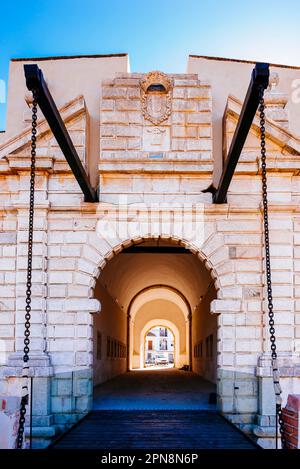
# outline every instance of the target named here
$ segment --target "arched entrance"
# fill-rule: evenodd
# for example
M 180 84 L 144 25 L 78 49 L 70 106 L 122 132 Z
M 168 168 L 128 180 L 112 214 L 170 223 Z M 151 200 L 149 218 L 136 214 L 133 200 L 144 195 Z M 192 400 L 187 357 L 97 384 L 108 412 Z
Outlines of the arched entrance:
M 154 320 L 150 328 L 148 323 L 141 332 L 140 340 L 141 344 L 141 368 L 154 367 L 173 367 L 177 365 L 179 340 L 179 332 L 175 325 L 167 321 L 159 321 L 158 325 Z M 176 328 L 177 329 L 175 333 L 172 330 Z M 176 340 L 175 338 L 175 334 L 176 332 Z
M 212 434 L 218 415 L 213 412 L 216 408 L 210 397 L 215 394 L 215 383 L 218 378 L 222 390 L 222 371 L 217 375 L 217 366 L 220 370 L 221 359 L 220 332 L 222 323 L 217 312 L 229 311 L 238 304 L 230 299 L 216 299 L 218 286 L 216 273 L 211 268 L 212 264 L 195 250 L 180 249 L 176 251 L 176 246 L 180 246 L 179 242 L 171 239 L 158 245 L 157 240 L 150 238 L 140 240 L 139 245 L 140 249 L 127 249 L 123 246 L 110 253 L 103 262 L 99 277 L 94 286 L 94 293 L 97 300 L 101 305 L 101 312 L 94 315 L 93 334 L 94 342 L 94 383 L 96 387 L 94 403 L 91 419 L 98 418 L 101 423 L 100 432 L 113 429 L 115 438 L 115 428 L 122 429 L 122 421 L 130 422 L 130 432 L 145 418 L 145 434 L 149 436 L 148 427 L 155 429 L 150 438 L 155 438 L 162 423 L 168 422 L 167 432 L 176 435 L 176 428 L 172 426 L 175 414 L 177 418 L 185 417 L 190 422 L 195 422 L 195 416 L 199 423 L 209 420 L 212 424 Z M 127 372 L 130 356 L 134 357 L 134 327 L 140 322 L 138 327 L 140 342 L 149 327 L 165 321 L 175 324 L 175 306 L 184 320 L 183 333 L 178 326 L 177 341 L 185 340 L 185 344 L 180 351 L 196 372 L 175 369 L 159 370 L 131 370 Z M 169 317 L 160 318 L 162 307 L 154 302 L 166 302 L 171 304 L 173 309 L 168 312 Z M 224 273 L 228 267 L 223 256 L 218 255 Z M 127 435 L 122 434 L 122 440 L 127 442 Z M 156 417 L 149 424 L 149 415 Z M 233 428 L 226 424 L 225 432 Z M 201 431 L 205 433 L 207 429 L 206 423 Z M 180 421 L 179 426 L 187 424 Z M 224 404 L 228 402 L 225 395 Z M 216 243 L 213 248 L 216 252 Z
M 143 358 L 144 350 L 143 335 L 149 326 L 157 324 L 165 325 L 174 331 L 176 344 L 175 365 L 178 368 L 184 365 L 191 365 L 190 350 L 191 352 L 190 335 L 190 317 L 191 311 L 189 303 L 180 291 L 175 288 L 168 285 L 158 285 L 148 286 L 136 294 L 130 303 L 127 316 L 128 320 L 127 326 L 129 331 L 128 340 L 128 356 L 129 370 L 143 366 Z
M 95 386 L 124 372 L 144 367 L 144 337 L 147 330 L 154 325 L 169 327 L 174 331 L 175 341 L 174 365 L 178 368 L 184 366 L 216 384 L 217 354 L 217 315 L 210 313 L 210 302 L 217 297 L 215 284 L 205 264 L 196 253 L 184 248 L 177 242 L 171 239 L 160 241 L 151 238 L 142 240 L 137 244 L 121 250 L 107 262 L 101 271 L 95 286 L 94 294 L 101 304 L 101 313 L 94 316 L 93 332 L 94 350 L 94 384 Z M 202 342 L 202 354 L 198 351 Z

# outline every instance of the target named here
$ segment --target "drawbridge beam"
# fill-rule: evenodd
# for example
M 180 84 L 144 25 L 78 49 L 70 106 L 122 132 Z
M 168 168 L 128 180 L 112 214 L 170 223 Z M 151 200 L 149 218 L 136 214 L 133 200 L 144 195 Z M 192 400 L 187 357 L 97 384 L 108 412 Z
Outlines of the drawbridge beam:
M 224 166 L 217 190 L 212 188 L 213 196 L 213 202 L 217 204 L 226 203 L 227 197 L 227 192 L 244 145 L 252 124 L 254 117 L 259 105 L 259 93 L 261 88 L 266 89 L 269 82 L 269 64 L 263 63 L 257 63 L 252 72 L 251 80 L 248 89 L 237 125 Z
M 91 185 L 87 174 L 84 168 L 68 132 L 46 83 L 41 69 L 35 64 L 26 64 L 24 68 L 27 88 L 32 92 L 35 92 L 36 100 L 48 124 L 76 179 L 84 195 L 85 202 L 98 202 L 98 196 L 96 191 Z

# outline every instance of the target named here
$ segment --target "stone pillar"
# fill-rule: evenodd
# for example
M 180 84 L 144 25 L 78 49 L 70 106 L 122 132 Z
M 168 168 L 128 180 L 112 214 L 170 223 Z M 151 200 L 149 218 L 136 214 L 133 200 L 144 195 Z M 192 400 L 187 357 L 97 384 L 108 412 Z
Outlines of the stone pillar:
M 32 435 L 33 441 L 32 448 L 43 448 L 47 446 L 55 435 L 56 431 L 54 424 L 51 406 L 51 392 L 52 376 L 33 376 L 30 381 L 32 388 Z M 28 438 L 30 434 L 30 404 L 27 409 L 28 414 L 27 423 L 25 430 L 26 437 Z
M 48 179 L 47 175 L 37 172 L 36 177 L 35 209 L 34 218 L 32 281 L 32 286 L 30 352 L 37 352 L 43 354 L 46 352 L 46 339 L 47 315 L 46 310 L 47 288 L 47 259 L 48 255 L 47 238 L 47 222 L 49 203 L 47 199 L 47 189 Z M 24 325 L 25 303 L 28 248 L 28 204 L 29 196 L 28 192 L 29 184 L 29 174 L 20 174 L 20 188 L 19 199 L 15 205 L 18 213 L 17 254 L 16 270 L 17 274 L 16 283 L 16 352 L 21 352 L 23 349 Z
M 35 441 L 35 447 L 46 447 L 45 441 L 55 434 L 51 412 L 50 399 L 51 378 L 53 371 L 47 351 L 47 260 L 48 256 L 47 225 L 49 204 L 48 197 L 48 173 L 47 168 L 40 169 L 39 165 L 43 166 L 43 162 L 37 162 L 35 185 L 35 203 L 33 245 L 32 282 L 31 321 L 30 333 L 29 374 L 33 389 L 32 414 L 33 437 Z M 15 326 L 15 351 L 11 353 L 3 370 L 3 374 L 9 383 L 14 383 L 16 394 L 20 395 L 22 382 L 20 378 L 22 374 L 23 360 L 26 284 L 27 276 L 28 244 L 28 217 L 30 177 L 29 171 L 30 167 L 28 159 L 19 168 L 17 160 L 10 159 L 10 165 L 19 173 L 19 199 L 13 203 L 17 212 L 16 273 L 16 303 Z M 30 415 L 30 406 L 28 404 L 26 418 L 26 434 L 29 435 Z
M 211 314 L 219 314 L 219 324 L 220 328 L 218 332 L 218 337 L 219 341 L 218 345 L 217 368 L 217 402 L 218 408 L 223 414 L 230 415 L 234 415 L 238 413 L 235 392 L 234 390 L 236 378 L 236 374 L 234 366 L 234 360 L 236 337 L 236 316 L 241 310 L 241 300 L 226 300 L 216 299 L 211 302 Z
M 48 169 L 52 168 L 51 160 L 46 162 L 38 161 L 37 164 L 35 184 L 35 211 L 34 218 L 32 284 L 30 351 L 36 360 L 39 353 L 43 362 L 46 351 L 46 326 L 47 270 L 47 223 L 49 203 L 48 198 Z M 15 327 L 15 352 L 10 355 L 9 360 L 10 367 L 16 360 L 16 366 L 20 366 L 19 363 L 22 357 L 24 333 L 26 282 L 28 251 L 28 217 L 30 178 L 30 160 L 25 158 L 21 161 L 11 157 L 9 160 L 10 168 L 18 172 L 19 180 L 19 198 L 13 204 L 17 212 L 16 267 L 16 304 Z
M 264 448 L 267 449 L 275 448 L 275 436 L 276 414 L 275 394 L 274 389 L 270 354 L 262 354 L 258 361 L 257 372 L 259 391 L 257 424 L 254 428 L 254 434 L 258 438 L 257 443 Z
M 45 353 L 33 352 L 30 354 L 29 367 L 29 375 L 30 373 L 29 383 L 33 388 L 32 411 L 32 418 L 33 436 L 34 442 L 33 447 L 38 448 L 48 446 L 47 440 L 55 435 L 55 428 L 53 425 L 53 419 L 50 404 L 50 398 L 51 382 L 53 371 L 49 356 Z M 6 379 L 9 388 L 15 392 L 17 398 L 20 399 L 21 393 L 21 387 L 23 383 L 21 377 L 22 374 L 23 360 L 21 353 L 14 353 L 9 357 L 7 365 L 3 369 L 2 374 Z M 31 417 L 30 414 L 30 401 L 26 411 L 26 424 L 25 433 L 28 438 L 29 430 Z

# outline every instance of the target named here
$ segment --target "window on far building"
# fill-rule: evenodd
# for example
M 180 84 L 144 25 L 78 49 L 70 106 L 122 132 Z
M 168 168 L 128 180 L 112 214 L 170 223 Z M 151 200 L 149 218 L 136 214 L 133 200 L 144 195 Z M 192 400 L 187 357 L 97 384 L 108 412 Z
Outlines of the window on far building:
M 167 350 L 167 339 L 163 338 L 164 339 L 160 339 L 160 350 Z

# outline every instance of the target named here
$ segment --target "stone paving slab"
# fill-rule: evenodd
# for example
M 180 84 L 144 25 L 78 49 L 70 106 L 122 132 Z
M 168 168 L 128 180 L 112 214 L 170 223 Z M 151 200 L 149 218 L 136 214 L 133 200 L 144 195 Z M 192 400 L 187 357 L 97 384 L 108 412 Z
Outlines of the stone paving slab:
M 182 371 L 174 369 L 137 370 L 126 373 L 116 377 L 96 387 L 94 391 L 94 410 L 170 410 L 214 410 L 216 406 L 209 404 L 209 396 L 211 392 L 215 392 L 215 385 L 205 380 L 195 373 Z

